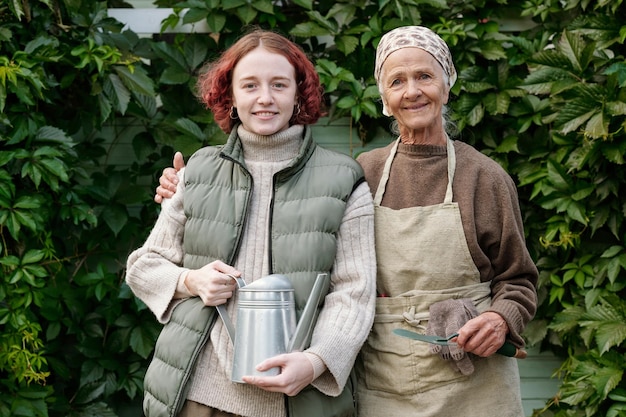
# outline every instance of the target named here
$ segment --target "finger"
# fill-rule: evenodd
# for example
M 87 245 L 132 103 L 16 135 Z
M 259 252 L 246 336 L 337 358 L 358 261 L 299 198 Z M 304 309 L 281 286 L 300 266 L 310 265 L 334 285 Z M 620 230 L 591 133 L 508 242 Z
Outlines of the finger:
M 198 292 L 198 294 L 203 300 L 205 305 L 217 306 L 219 305 L 226 304 L 233 295 L 233 291 L 225 291 L 221 288 L 227 288 L 223 286 L 219 286 L 219 289 L 215 289 L 212 285 L 208 287 L 201 287 Z
M 154 202 L 158 204 L 161 204 L 163 199 L 162 198 L 159 194 L 155 194 L 154 198 Z
M 169 167 L 167 167 L 163 169 L 163 171 L 162 176 L 167 178 L 171 181 L 173 181 L 178 179 L 177 174 L 177 170 L 176 172 L 175 168 Z
M 159 178 L 159 182 L 162 187 L 173 192 L 176 192 L 178 181 L 178 176 L 173 168 L 169 167 L 164 169 L 161 177 Z
M 283 368 L 286 364 L 286 360 L 285 355 L 281 354 L 274 356 L 264 360 L 256 366 L 257 370 L 262 372 L 270 369 L 276 367 Z
M 243 376 L 242 379 L 246 383 L 257 386 L 267 391 L 276 392 L 283 392 L 284 388 L 284 385 L 275 380 L 279 377 L 275 376 L 271 377 L 253 376 Z
M 165 188 L 161 185 L 159 185 L 156 190 L 156 194 L 164 198 L 170 198 L 173 196 L 173 192 Z
M 176 152 L 174 156 L 173 163 L 174 168 L 177 172 L 178 171 L 184 167 L 185 167 L 185 164 L 183 156 L 181 152 Z
M 239 277 L 241 276 L 241 272 L 229 265 L 219 260 L 217 260 L 213 262 L 213 268 L 217 271 L 228 276 L 228 275 L 232 275 L 235 277 Z M 233 279 L 230 277 L 226 277 L 229 281 Z

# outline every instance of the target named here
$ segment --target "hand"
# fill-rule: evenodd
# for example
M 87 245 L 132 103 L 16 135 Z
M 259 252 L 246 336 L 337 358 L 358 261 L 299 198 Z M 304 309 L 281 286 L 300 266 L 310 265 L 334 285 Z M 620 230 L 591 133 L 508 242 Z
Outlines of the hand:
M 210 263 L 199 269 L 195 270 L 190 270 L 185 279 L 184 284 L 192 295 L 200 297 L 206 306 L 216 306 L 226 303 L 237 287 L 237 282 L 230 275 L 237 277 L 241 277 L 241 272 L 219 260 Z
M 173 159 L 173 167 L 168 167 L 164 169 L 160 178 L 159 179 L 159 186 L 157 186 L 154 201 L 159 204 L 163 201 L 164 198 L 171 198 L 176 191 L 178 180 L 177 174 L 181 169 L 185 167 L 185 164 L 182 153 L 176 152 Z
M 498 314 L 494 312 L 485 312 L 465 323 L 459 331 L 459 335 L 455 340 L 460 348 L 467 352 L 470 352 L 482 357 L 487 357 L 492 355 L 504 344 L 508 328 L 506 321 Z
M 262 376 L 245 376 L 242 378 L 246 383 L 257 386 L 262 389 L 272 392 L 280 392 L 290 396 L 294 396 L 313 381 L 314 373 L 313 366 L 303 352 L 294 352 L 292 353 L 282 354 L 268 359 L 260 363 L 256 368 L 259 371 L 265 371 L 275 367 L 281 367 L 281 372 L 279 375 L 266 377 Z

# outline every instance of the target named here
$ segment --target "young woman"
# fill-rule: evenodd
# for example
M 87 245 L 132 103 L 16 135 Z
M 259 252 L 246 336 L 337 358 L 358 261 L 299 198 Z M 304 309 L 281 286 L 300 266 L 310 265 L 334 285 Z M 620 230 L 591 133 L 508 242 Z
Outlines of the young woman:
M 201 148 L 178 173 L 178 188 L 174 197 L 165 201 L 155 226 L 144 245 L 132 253 L 128 259 L 126 280 L 136 295 L 143 300 L 165 326 L 155 349 L 155 357 L 146 375 L 144 409 L 147 416 L 240 416 L 271 417 L 313 415 L 354 415 L 354 396 L 344 390 L 360 347 L 368 335 L 373 319 L 375 295 L 375 270 L 373 202 L 361 168 L 351 157 L 317 147 L 308 126 L 320 117 L 322 98 L 318 77 L 311 62 L 296 45 L 278 34 L 257 30 L 242 37 L 198 78 L 199 99 L 213 112 L 216 122 L 230 135 L 225 146 Z M 301 309 L 318 273 L 330 273 L 330 289 L 319 311 L 308 349 L 282 354 L 258 364 L 259 371 L 280 367 L 278 376 L 244 376 L 244 384 L 230 382 L 234 348 L 222 321 L 207 313 L 210 307 L 226 304 L 232 318 L 237 297 L 234 276 L 249 283 L 274 272 L 285 275 L 295 284 L 297 309 Z M 349 401 L 332 401 L 347 396 Z M 311 403 L 312 398 L 326 405 Z

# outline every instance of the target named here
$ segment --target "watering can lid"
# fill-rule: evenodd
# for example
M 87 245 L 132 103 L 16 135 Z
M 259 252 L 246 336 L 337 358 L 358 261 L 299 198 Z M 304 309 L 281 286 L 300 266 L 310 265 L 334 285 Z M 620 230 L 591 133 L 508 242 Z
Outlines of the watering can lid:
M 244 291 L 248 290 L 255 291 L 260 291 L 293 290 L 293 287 L 289 279 L 285 276 L 281 274 L 271 274 L 254 281 L 254 282 L 241 288 L 240 291 Z

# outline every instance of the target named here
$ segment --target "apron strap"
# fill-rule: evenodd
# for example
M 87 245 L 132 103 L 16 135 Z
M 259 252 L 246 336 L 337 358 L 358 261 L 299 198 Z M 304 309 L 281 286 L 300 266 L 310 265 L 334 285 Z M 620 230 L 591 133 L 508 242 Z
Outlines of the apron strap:
M 385 163 L 382 175 L 378 185 L 374 200 L 374 205 L 380 205 L 385 192 L 387 183 L 390 175 L 390 171 L 393 160 L 397 151 L 398 146 L 400 142 L 400 138 L 398 138 L 391 149 L 388 157 Z M 447 158 L 448 172 L 448 180 L 444 202 L 445 203 L 452 203 L 453 197 L 452 185 L 455 173 L 456 161 L 455 152 L 453 142 L 446 133 Z
M 381 179 L 380 180 L 374 200 L 375 205 L 380 205 L 385 191 L 389 176 L 392 162 L 397 151 L 398 146 L 400 142 L 400 137 L 395 142 L 385 163 Z
M 452 185 L 455 173 L 456 164 L 456 160 L 454 146 L 452 141 L 446 133 L 447 151 L 448 159 L 448 182 L 445 196 L 444 203 L 452 203 L 453 198 Z

